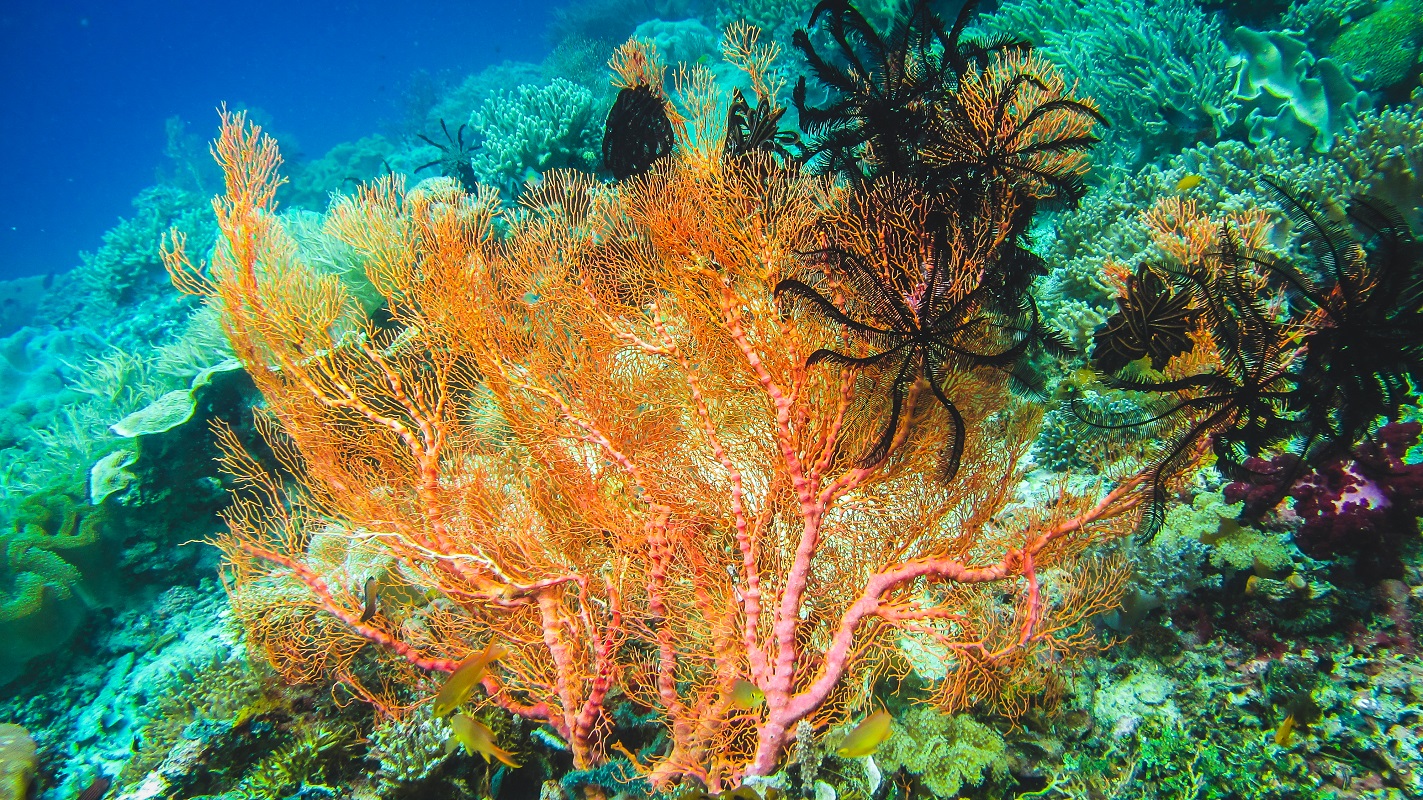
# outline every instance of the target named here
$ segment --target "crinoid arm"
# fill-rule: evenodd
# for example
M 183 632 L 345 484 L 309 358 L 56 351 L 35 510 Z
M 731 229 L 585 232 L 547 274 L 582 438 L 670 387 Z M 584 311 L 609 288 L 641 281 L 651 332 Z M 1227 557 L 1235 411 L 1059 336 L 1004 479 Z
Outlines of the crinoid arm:
M 783 279 L 774 288 L 774 297 L 788 296 L 792 299 L 807 302 L 818 312 L 834 322 L 861 334 L 884 336 L 892 335 L 891 331 L 858 321 L 846 314 L 816 290 L 803 282 L 795 279 Z

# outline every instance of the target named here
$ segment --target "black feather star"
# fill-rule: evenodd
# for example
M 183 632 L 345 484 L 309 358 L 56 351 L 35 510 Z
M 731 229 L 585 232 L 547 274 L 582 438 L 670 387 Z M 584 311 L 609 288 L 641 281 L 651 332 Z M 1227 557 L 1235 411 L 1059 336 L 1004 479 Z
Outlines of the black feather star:
M 1308 415 L 1311 442 L 1319 452 L 1310 454 L 1311 462 L 1350 450 L 1363 441 L 1379 416 L 1393 418 L 1423 382 L 1423 250 L 1400 215 L 1385 203 L 1361 196 L 1349 202 L 1345 223 L 1335 223 L 1317 214 L 1275 182 L 1262 179 L 1283 205 L 1294 226 L 1303 233 L 1302 244 L 1313 261 L 1317 279 L 1281 261 L 1259 256 L 1253 261 L 1286 283 L 1298 304 L 1317 312 L 1303 338 L 1305 355 L 1301 379 L 1311 400 Z
M 1126 291 L 1117 300 L 1118 310 L 1094 334 L 1094 366 L 1102 373 L 1112 375 L 1120 371 L 1129 363 L 1150 356 L 1152 368 L 1159 371 L 1174 357 L 1191 351 L 1194 343 L 1188 334 L 1200 318 L 1200 311 L 1190 307 L 1192 298 L 1188 292 L 1171 292 L 1162 278 L 1148 265 L 1142 264 L 1127 281 Z
M 606 120 L 602 151 L 604 165 L 619 181 L 648 172 L 657 160 L 669 155 L 673 151 L 674 138 L 664 99 L 647 84 L 637 84 L 620 91 Z
M 835 42 L 838 52 L 822 54 L 815 49 L 806 30 L 795 31 L 792 44 L 803 54 L 814 77 L 830 92 L 830 104 L 820 107 L 808 106 L 805 78 L 800 79 L 793 94 L 802 126 L 813 132 L 807 154 L 821 171 L 836 172 L 866 181 L 889 174 L 915 179 L 925 135 L 933 118 L 933 104 L 953 78 L 960 51 L 958 38 L 976 2 L 968 2 L 950 34 L 932 9 L 931 0 L 915 0 L 907 15 L 885 33 L 878 32 L 847 0 L 822 0 L 811 13 L 811 26 L 824 19 L 826 30 Z
M 439 144 L 423 134 L 417 134 L 418 138 L 439 150 L 441 154 L 439 158 L 415 168 L 415 173 L 434 166 L 440 167 L 443 176 L 455 178 L 466 192 L 475 192 L 478 188 L 478 182 L 475 175 L 471 158 L 473 152 L 479 145 L 472 141 L 466 143 L 465 136 L 466 126 L 462 124 L 452 136 L 445 122 L 441 120 L 440 125 L 448 144 Z
M 794 131 L 784 131 L 779 128 L 779 122 L 785 111 L 784 107 L 776 107 L 766 98 L 758 96 L 758 105 L 751 108 L 740 88 L 735 88 L 728 111 L 724 150 L 726 155 L 733 158 L 757 151 L 771 152 L 786 162 L 795 158 L 792 148 L 798 147 L 799 137 Z
M 873 444 L 858 458 L 862 467 L 876 464 L 890 455 L 911 389 L 922 382 L 949 415 L 950 435 L 944 448 L 942 474 L 946 481 L 955 475 L 965 446 L 965 418 L 942 386 L 952 374 L 984 366 L 1009 373 L 1032 344 L 1039 327 L 1035 304 L 1028 303 L 1027 317 L 999 312 L 991 286 L 982 283 L 965 289 L 959 285 L 964 267 L 959 258 L 972 263 L 979 254 L 952 254 L 938 234 L 907 234 L 892 211 L 908 203 L 889 186 L 864 199 L 858 211 L 878 245 L 872 254 L 831 238 L 823 247 L 801 254 L 828 276 L 835 276 L 851 299 L 849 313 L 808 283 L 793 279 L 781 280 L 774 289 L 775 296 L 801 304 L 840 327 L 845 338 L 877 351 L 862 357 L 824 348 L 809 355 L 807 365 L 826 363 L 870 374 L 888 397 L 889 412 Z M 893 251 L 915 269 L 878 268 L 871 262 L 882 261 Z M 903 259 L 910 250 L 920 249 L 918 257 Z

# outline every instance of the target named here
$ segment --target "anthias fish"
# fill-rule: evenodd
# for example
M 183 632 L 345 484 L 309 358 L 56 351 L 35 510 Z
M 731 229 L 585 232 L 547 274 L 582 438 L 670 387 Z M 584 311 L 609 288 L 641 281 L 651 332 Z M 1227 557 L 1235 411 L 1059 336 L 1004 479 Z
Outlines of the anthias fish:
M 862 721 L 846 736 L 836 751 L 836 755 L 842 758 L 855 758 L 871 755 L 891 734 L 891 718 L 888 712 L 882 709 L 868 716 Z
M 494 742 L 494 734 L 488 726 L 479 721 L 464 714 L 457 714 L 451 720 L 451 725 L 455 739 L 469 755 L 480 754 L 488 763 L 493 757 L 511 768 L 519 768 L 519 763 L 515 761 L 511 752 L 499 748 Z
M 464 703 L 475 685 L 481 681 L 489 664 L 498 660 L 508 653 L 506 649 L 491 641 L 482 651 L 470 655 L 458 666 L 438 692 L 432 706 L 435 717 L 444 717 Z

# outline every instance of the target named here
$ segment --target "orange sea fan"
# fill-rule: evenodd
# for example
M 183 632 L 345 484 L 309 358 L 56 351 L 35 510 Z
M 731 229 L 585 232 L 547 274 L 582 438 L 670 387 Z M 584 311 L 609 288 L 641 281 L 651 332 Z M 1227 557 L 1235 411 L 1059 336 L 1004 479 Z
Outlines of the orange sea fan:
M 1060 685 L 1061 660 L 1095 646 L 1088 619 L 1120 593 L 1126 565 L 1085 553 L 1086 546 L 1130 531 L 1142 481 L 1125 470 L 1100 491 L 1066 491 L 1035 512 L 1012 511 L 1039 411 L 1011 397 L 1001 371 L 946 369 L 940 389 L 952 392 L 964 423 L 961 478 L 947 485 L 938 472 L 948 411 L 926 400 L 935 388 L 914 379 L 880 458 L 859 458 L 879 440 L 884 418 L 854 419 L 874 390 L 861 370 L 808 364 L 809 353 L 842 334 L 820 317 L 777 302 L 776 284 L 806 270 L 805 243 L 818 234 L 875 248 L 875 232 L 844 217 L 845 190 L 759 152 L 713 165 L 675 152 L 638 177 L 614 185 L 566 172 L 551 173 L 504 218 L 489 197 L 445 182 L 409 188 L 389 177 L 334 205 L 327 227 L 360 253 L 390 315 L 380 326 L 363 319 L 340 285 L 303 266 L 274 213 L 276 146 L 239 115 L 226 115 L 217 151 L 230 183 L 218 209 L 224 240 L 210 274 L 190 262 L 177 239 L 164 252 L 176 281 L 216 303 L 236 349 L 267 401 L 259 426 L 282 467 L 279 475 L 245 453 L 234 435 L 219 436 L 238 489 L 220 538 L 227 586 L 252 644 L 291 680 L 344 682 L 394 714 L 428 696 L 461 659 L 495 640 L 509 652 L 487 671 L 477 699 L 551 728 L 570 747 L 576 768 L 596 767 L 612 753 L 610 704 L 631 697 L 656 711 L 664 743 L 635 764 L 659 790 L 694 781 L 714 792 L 777 769 L 800 724 L 844 719 L 861 686 L 904 665 L 903 641 L 939 656 L 938 699 L 949 708 L 976 702 L 1014 714 Z M 1006 234 L 992 214 L 962 224 L 939 245 L 968 284 Z M 874 268 L 898 277 L 922 273 L 926 230 L 884 208 L 899 240 Z M 752 681 L 766 698 L 755 710 L 732 702 L 738 681 Z M 365 615 L 360 590 L 372 576 L 381 588 L 377 614 Z
M 1091 133 L 1097 124 L 1107 124 L 1093 99 L 1077 97 L 1056 66 L 1034 50 L 1010 49 L 996 52 L 985 69 L 971 64 L 937 114 L 923 156 L 930 165 L 971 176 L 985 185 L 1006 185 L 1025 200 L 1068 200 L 1081 195 L 1080 183 L 1089 166 L 1086 150 L 1099 140 Z

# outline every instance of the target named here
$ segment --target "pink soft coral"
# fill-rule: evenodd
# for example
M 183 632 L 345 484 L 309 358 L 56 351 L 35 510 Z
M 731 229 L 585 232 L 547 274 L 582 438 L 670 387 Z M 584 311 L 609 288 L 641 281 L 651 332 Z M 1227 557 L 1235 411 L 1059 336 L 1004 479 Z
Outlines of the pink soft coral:
M 1294 482 L 1288 493 L 1295 500 L 1293 512 L 1305 522 L 1293 538 L 1302 551 L 1315 558 L 1327 558 L 1347 554 L 1357 555 L 1360 573 L 1373 578 L 1395 578 L 1401 576 L 1400 548 L 1406 537 L 1418 535 L 1417 517 L 1423 513 L 1423 465 L 1409 465 L 1403 460 L 1407 450 L 1418 443 L 1423 427 L 1417 422 L 1394 423 L 1382 427 L 1374 435 L 1345 456 L 1326 462 Z M 1268 498 L 1280 496 L 1280 483 L 1297 473 L 1297 456 L 1282 455 L 1268 461 L 1253 459 L 1246 465 L 1254 474 L 1250 481 L 1230 484 L 1224 492 L 1228 502 L 1246 501 L 1248 512 L 1269 510 L 1258 506 Z

